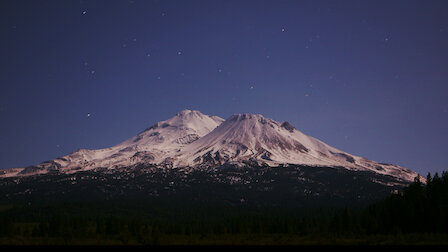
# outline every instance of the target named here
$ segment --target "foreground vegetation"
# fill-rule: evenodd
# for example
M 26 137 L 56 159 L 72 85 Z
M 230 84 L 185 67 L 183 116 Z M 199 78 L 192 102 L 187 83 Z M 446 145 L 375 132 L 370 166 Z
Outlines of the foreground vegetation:
M 69 239 L 65 239 L 58 237 L 20 237 L 0 238 L 1 245 L 42 245 L 49 246 L 56 245 L 69 245 L 73 246 L 77 245 L 130 246 L 139 246 L 144 245 L 155 246 L 160 245 L 179 246 L 197 246 L 232 245 L 265 246 L 308 246 L 331 245 L 448 245 L 448 236 L 444 234 L 425 234 L 417 233 L 415 234 L 377 235 L 357 237 L 333 237 L 305 236 L 290 234 L 255 234 L 249 235 L 245 234 L 207 235 L 209 236 L 197 235 L 169 235 L 165 234 L 161 235 L 155 240 L 149 235 L 147 241 L 143 242 L 132 237 L 127 237 L 109 238 L 105 237 L 83 238 L 77 237 Z
M 427 176 L 425 184 L 417 180 L 401 191 L 366 207 L 357 209 L 349 208 L 339 209 L 321 208 L 317 209 L 246 206 L 235 206 L 230 204 L 200 205 L 184 205 L 169 201 L 157 201 L 125 200 L 83 201 L 45 205 L 4 205 L 0 207 L 0 244 L 47 245 L 83 245 L 88 244 L 111 245 L 269 245 L 375 244 L 377 245 L 400 244 L 420 245 L 425 244 L 441 244 L 448 245 L 448 172 Z

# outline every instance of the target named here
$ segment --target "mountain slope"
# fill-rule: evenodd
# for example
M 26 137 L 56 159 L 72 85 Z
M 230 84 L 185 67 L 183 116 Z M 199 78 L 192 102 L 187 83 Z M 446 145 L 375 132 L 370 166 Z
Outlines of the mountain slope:
M 271 119 L 265 118 L 261 115 L 245 114 L 237 114 L 230 117 L 219 126 L 211 132 L 193 143 L 185 147 L 181 153 L 177 154 L 175 166 L 193 166 L 203 164 L 211 165 L 234 164 L 242 164 L 242 161 L 251 161 L 272 166 L 277 166 L 281 164 L 295 164 L 332 167 L 341 166 L 353 170 L 373 171 L 377 173 L 399 177 L 412 181 L 417 174 L 408 169 L 394 165 L 378 163 L 362 157 L 355 156 L 332 147 L 319 140 L 304 134 L 287 122 L 280 123 Z

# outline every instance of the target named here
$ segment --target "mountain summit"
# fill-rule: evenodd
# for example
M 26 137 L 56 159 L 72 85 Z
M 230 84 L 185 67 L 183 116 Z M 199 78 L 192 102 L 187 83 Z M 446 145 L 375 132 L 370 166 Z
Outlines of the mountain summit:
M 325 167 L 343 167 L 350 170 L 369 171 L 398 178 L 407 181 L 412 181 L 418 174 L 408 169 L 396 165 L 380 163 L 361 157 L 355 156 L 332 147 L 319 140 L 304 134 L 287 122 L 277 122 L 258 114 L 235 114 L 225 120 L 217 116 L 209 116 L 195 110 L 183 110 L 170 119 L 156 123 L 134 137 L 110 148 L 95 150 L 82 149 L 65 156 L 33 166 L 2 171 L 1 177 L 21 176 L 47 173 L 53 171 L 69 173 L 98 168 L 114 169 L 120 167 L 129 167 L 139 164 L 149 164 L 161 167 L 192 167 L 213 168 L 225 165 L 245 166 L 249 164 L 253 166 L 260 165 L 276 167 L 290 164 Z

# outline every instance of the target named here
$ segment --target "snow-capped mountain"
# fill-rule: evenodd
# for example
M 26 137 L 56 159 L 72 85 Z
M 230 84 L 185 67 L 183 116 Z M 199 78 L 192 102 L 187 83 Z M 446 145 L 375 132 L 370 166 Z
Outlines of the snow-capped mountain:
M 225 120 L 216 116 L 208 116 L 203 114 L 198 111 L 183 110 L 170 119 L 156 123 L 134 137 L 112 147 L 108 148 L 94 150 L 82 149 L 76 151 L 68 155 L 52 160 L 44 162 L 38 165 L 12 169 L 3 171 L 3 177 L 30 175 L 46 173 L 56 170 L 66 172 L 74 172 L 82 170 L 88 170 L 101 167 L 113 168 L 127 166 L 140 163 L 153 163 L 160 164 L 166 161 L 175 153 L 181 151 L 183 147 L 205 135 L 211 131 Z
M 82 149 L 65 156 L 33 166 L 8 170 L 4 171 L 3 177 L 30 175 L 50 172 L 54 170 L 68 173 L 84 170 L 88 170 L 101 167 L 111 169 L 118 167 L 126 167 L 143 163 L 172 167 L 215 167 L 226 164 L 244 166 L 249 162 L 253 164 L 275 166 L 289 164 L 297 164 L 313 166 L 342 167 L 351 170 L 370 171 L 399 178 L 406 181 L 412 181 L 418 174 L 408 169 L 396 165 L 380 163 L 361 157 L 355 156 L 332 147 L 319 140 L 304 134 L 287 122 L 280 123 L 257 114 L 240 114 L 232 115 L 226 120 L 216 116 L 208 116 L 193 110 L 183 110 L 170 119 L 155 124 L 134 137 L 110 148 L 95 150 Z
M 417 174 L 408 169 L 394 165 L 375 162 L 362 157 L 355 156 L 332 147 L 319 140 L 304 134 L 287 122 L 280 123 L 257 114 L 238 114 L 230 117 L 210 133 L 185 147 L 182 152 L 177 154 L 175 160 L 175 166 L 194 166 L 203 164 L 210 165 L 221 165 L 227 163 L 241 165 L 245 161 L 249 160 L 271 166 L 277 166 L 281 164 L 299 164 L 315 166 L 341 166 L 353 170 L 369 170 L 386 175 L 390 175 L 412 181 Z

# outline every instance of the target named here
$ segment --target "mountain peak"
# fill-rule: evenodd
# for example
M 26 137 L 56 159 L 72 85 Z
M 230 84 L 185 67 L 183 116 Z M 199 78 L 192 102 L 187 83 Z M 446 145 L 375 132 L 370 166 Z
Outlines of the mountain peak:
M 229 116 L 228 120 L 243 120 L 258 119 L 265 118 L 260 114 L 254 114 L 245 113 L 241 114 L 233 114 L 230 118 Z
M 226 123 L 230 123 L 232 124 L 237 123 L 241 123 L 248 124 L 246 123 L 252 124 L 256 124 L 260 123 L 264 125 L 270 122 L 270 123 L 274 123 L 276 122 L 271 119 L 266 118 L 260 114 L 250 114 L 246 113 L 244 114 L 235 114 L 228 118 L 225 122 Z
M 159 124 L 163 124 L 179 128 L 191 128 L 203 133 L 198 135 L 204 135 L 209 132 L 220 124 L 225 120 L 217 116 L 212 116 L 206 115 L 197 110 L 184 109 L 176 114 L 175 116 L 165 121 L 159 122 Z
M 310 150 L 300 142 L 309 142 L 308 138 L 299 136 L 291 135 L 292 133 L 296 134 L 293 126 L 286 122 L 282 124 L 258 114 L 246 114 L 235 114 L 231 116 L 219 126 L 208 134 L 186 148 L 184 153 L 185 159 L 188 165 L 202 162 L 206 159 L 209 152 L 217 153 L 228 160 L 233 161 L 262 159 L 264 161 L 269 161 L 281 163 L 290 163 L 292 156 L 302 156 Z M 304 161 L 301 157 L 299 161 Z
M 203 115 L 200 111 L 196 110 L 193 110 L 185 109 L 181 111 L 176 114 L 176 116 L 183 117 L 183 116 L 192 115 Z
M 196 134 L 202 136 L 206 134 L 215 128 L 225 120 L 217 116 L 210 116 L 202 114 L 199 110 L 193 110 L 185 109 L 175 114 L 173 117 L 166 120 L 158 122 L 147 129 L 142 133 L 148 132 L 153 135 L 153 131 L 159 132 L 159 134 L 161 130 L 168 131 L 174 131 L 166 134 L 169 134 L 164 138 L 170 138 L 168 135 L 178 134 L 176 133 L 183 132 L 180 134 Z
M 292 133 L 293 131 L 297 129 L 292 125 L 289 122 L 285 121 L 280 124 L 273 120 L 268 118 L 266 118 L 260 114 L 250 114 L 244 113 L 246 114 L 235 114 L 228 118 L 227 121 L 232 122 L 245 121 L 249 120 L 250 121 L 259 122 L 263 124 L 272 123 L 270 124 L 275 124 L 287 130 Z

